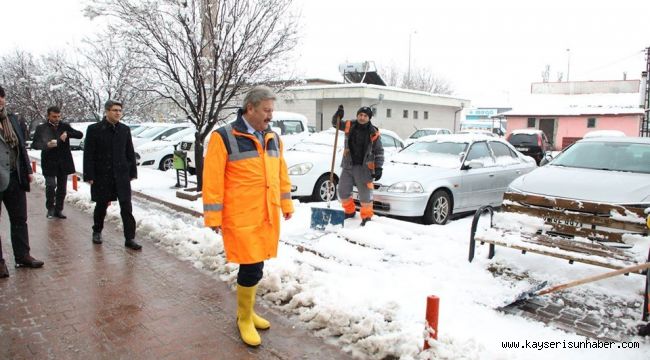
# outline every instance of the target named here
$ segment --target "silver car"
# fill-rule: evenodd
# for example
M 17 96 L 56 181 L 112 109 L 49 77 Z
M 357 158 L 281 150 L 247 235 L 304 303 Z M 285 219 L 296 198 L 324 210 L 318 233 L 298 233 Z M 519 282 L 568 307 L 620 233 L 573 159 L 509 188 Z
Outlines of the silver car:
M 561 153 L 548 164 L 512 182 L 508 191 L 541 195 L 576 200 L 634 206 L 645 208 L 650 207 L 650 138 L 628 137 L 595 137 L 583 139 L 575 143 Z
M 533 159 L 518 152 L 509 143 L 497 138 L 473 134 L 457 135 L 429 136 L 423 137 L 397 154 L 384 164 L 383 177 L 375 183 L 374 208 L 376 213 L 408 217 L 421 217 L 425 224 L 445 224 L 453 214 L 475 210 L 484 205 L 500 206 L 504 192 L 512 180 L 533 170 L 537 166 Z

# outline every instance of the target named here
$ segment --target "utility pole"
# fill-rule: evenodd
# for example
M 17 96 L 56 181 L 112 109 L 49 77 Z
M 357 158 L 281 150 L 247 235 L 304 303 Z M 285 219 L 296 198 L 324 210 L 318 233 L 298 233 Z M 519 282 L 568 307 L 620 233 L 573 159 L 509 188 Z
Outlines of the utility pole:
M 409 43 L 408 58 L 408 62 L 407 81 L 407 87 L 410 87 L 410 83 L 411 65 L 411 51 L 412 35 L 417 33 L 417 31 L 411 31 L 409 34 Z
M 568 48 L 566 49 L 567 53 L 567 77 L 566 81 L 569 82 L 570 80 L 570 49 Z
M 646 83 L 642 88 L 644 88 L 642 105 L 644 110 L 644 117 L 641 126 L 640 133 L 639 137 L 650 137 L 650 46 L 646 50 L 646 69 L 643 73 L 642 79 L 644 79 Z

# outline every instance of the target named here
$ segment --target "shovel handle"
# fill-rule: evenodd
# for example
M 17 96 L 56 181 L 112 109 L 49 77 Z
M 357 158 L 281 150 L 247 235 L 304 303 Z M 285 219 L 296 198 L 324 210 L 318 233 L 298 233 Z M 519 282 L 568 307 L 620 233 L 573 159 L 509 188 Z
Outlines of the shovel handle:
M 543 295 L 565 289 L 577 286 L 583 284 L 593 282 L 604 279 L 627 273 L 640 271 L 646 269 L 650 268 L 650 262 L 646 262 L 638 265 L 622 268 L 618 270 L 605 273 L 580 279 L 570 282 L 553 286 L 549 288 L 540 291 L 535 295 Z
M 331 170 L 329 176 L 330 184 L 334 185 L 334 171 L 336 155 L 338 140 L 338 136 L 340 125 L 341 118 L 337 117 L 336 127 L 335 134 L 333 150 L 331 166 Z M 330 202 L 332 198 L 333 198 L 336 191 L 336 188 L 334 187 L 334 191 L 331 196 L 328 196 L 328 198 L 327 207 L 330 208 Z

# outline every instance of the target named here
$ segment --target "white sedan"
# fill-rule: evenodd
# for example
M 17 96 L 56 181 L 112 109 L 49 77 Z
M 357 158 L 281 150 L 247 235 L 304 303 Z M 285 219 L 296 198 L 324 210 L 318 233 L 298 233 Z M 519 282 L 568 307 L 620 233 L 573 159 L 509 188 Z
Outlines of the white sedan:
M 292 185 L 292 197 L 309 198 L 313 201 L 326 201 L 335 194 L 334 186 L 338 183 L 341 169 L 340 165 L 344 140 L 344 134 L 340 130 L 337 147 L 336 164 L 334 168 L 334 185 L 330 182 L 329 177 L 331 166 L 335 129 L 331 128 L 314 134 L 285 151 L 284 156 L 288 167 Z M 389 130 L 380 129 L 382 146 L 383 144 L 386 160 L 403 148 L 403 142 L 396 133 Z
M 383 177 L 375 183 L 374 202 L 375 213 L 407 217 L 421 217 L 425 224 L 445 224 L 453 214 L 475 210 L 484 205 L 500 206 L 506 189 L 514 179 L 535 169 L 537 165 L 533 159 L 518 152 L 509 143 L 497 138 L 472 134 L 458 135 L 430 136 L 422 138 L 406 148 L 384 164 Z
M 184 129 L 164 138 L 145 143 L 135 148 L 136 158 L 137 164 L 140 166 L 153 168 L 165 171 L 173 168 L 173 162 L 174 146 L 179 144 L 183 140 L 192 139 L 196 130 L 194 127 Z

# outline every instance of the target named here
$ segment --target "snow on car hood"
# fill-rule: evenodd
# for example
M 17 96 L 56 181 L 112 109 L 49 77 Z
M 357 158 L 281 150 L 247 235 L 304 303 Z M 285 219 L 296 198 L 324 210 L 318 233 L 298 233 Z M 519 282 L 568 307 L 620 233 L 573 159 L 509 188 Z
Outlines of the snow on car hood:
M 629 204 L 650 203 L 650 174 L 645 174 L 615 171 L 575 168 L 547 165 L 536 169 L 531 172 L 516 179 L 511 183 L 510 187 L 521 192 L 557 197 L 608 203 Z
M 426 184 L 439 179 L 451 177 L 459 176 L 460 172 L 460 164 L 454 169 L 425 165 L 421 163 L 417 164 L 410 164 L 398 162 L 388 161 L 384 163 L 382 177 L 379 181 L 381 184 L 390 186 L 391 185 L 399 182 L 410 181 L 416 181 L 426 187 Z
M 325 162 L 323 163 L 331 164 L 332 156 L 332 150 L 331 146 L 327 151 L 323 151 L 323 148 L 315 147 L 309 151 L 303 150 L 298 150 L 290 149 L 284 152 L 284 157 L 288 167 L 298 164 L 307 162 L 316 163 Z M 340 149 L 337 153 L 336 163 L 340 165 L 340 159 L 342 155 L 342 151 Z

